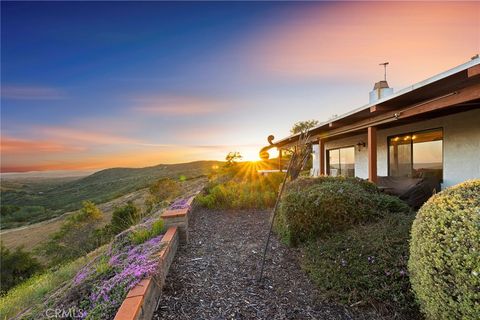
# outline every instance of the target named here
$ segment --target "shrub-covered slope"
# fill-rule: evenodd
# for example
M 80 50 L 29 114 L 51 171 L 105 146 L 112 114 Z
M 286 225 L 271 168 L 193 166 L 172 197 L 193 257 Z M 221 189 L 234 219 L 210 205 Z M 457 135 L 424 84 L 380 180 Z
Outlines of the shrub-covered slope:
M 160 165 L 143 168 L 115 168 L 103 170 L 86 177 L 47 188 L 40 192 L 37 187 L 34 191 L 27 189 L 6 190 L 1 192 L 2 204 L 2 228 L 10 228 L 45 220 L 59 215 L 67 211 L 72 211 L 80 208 L 82 201 L 89 200 L 95 203 L 102 203 L 139 189 L 144 188 L 161 178 L 186 179 L 208 174 L 213 166 L 221 163 L 216 161 L 197 161 L 192 163 Z M 4 209 L 9 205 L 18 207 L 18 211 L 7 210 L 8 214 L 3 214 Z

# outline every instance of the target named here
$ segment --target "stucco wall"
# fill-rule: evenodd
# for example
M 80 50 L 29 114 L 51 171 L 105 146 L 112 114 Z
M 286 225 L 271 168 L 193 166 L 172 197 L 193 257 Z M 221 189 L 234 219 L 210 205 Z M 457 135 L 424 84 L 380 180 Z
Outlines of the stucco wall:
M 444 139 L 443 143 L 444 161 L 443 165 L 444 173 L 444 178 L 443 187 L 448 187 L 469 179 L 476 178 L 480 178 L 480 109 L 470 111 L 448 116 L 437 118 L 416 123 L 377 131 L 377 167 L 378 175 L 385 176 L 388 174 L 387 151 L 387 137 L 393 135 L 436 128 L 443 128 Z M 355 175 L 361 178 L 368 178 L 368 157 L 367 148 L 362 147 L 360 151 L 355 146 Z M 356 136 L 327 142 L 325 145 L 325 150 L 347 146 L 354 146 L 359 142 L 367 142 L 367 134 L 362 134 Z

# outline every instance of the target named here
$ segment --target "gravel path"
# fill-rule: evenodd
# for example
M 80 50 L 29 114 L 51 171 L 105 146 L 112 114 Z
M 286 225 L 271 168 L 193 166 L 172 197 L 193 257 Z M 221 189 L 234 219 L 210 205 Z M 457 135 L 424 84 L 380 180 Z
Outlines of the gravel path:
M 325 304 L 315 300 L 315 287 L 299 267 L 297 251 L 282 245 L 273 235 L 267 257 L 264 282 L 261 286 L 256 280 L 259 272 L 262 252 L 269 224 L 270 213 L 265 211 L 217 211 L 197 210 L 191 215 L 190 226 L 190 241 L 187 247 L 180 249 L 171 267 L 160 303 L 153 319 L 353 319 L 352 315 L 344 308 Z

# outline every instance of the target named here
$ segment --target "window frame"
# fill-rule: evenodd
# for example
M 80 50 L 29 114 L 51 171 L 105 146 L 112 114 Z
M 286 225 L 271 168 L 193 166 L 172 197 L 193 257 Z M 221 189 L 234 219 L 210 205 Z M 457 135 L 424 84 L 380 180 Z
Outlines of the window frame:
M 356 160 L 355 149 L 355 145 L 345 145 L 347 146 L 338 147 L 327 149 L 326 150 L 326 172 L 329 177 L 330 175 L 330 151 L 338 150 L 342 149 L 353 148 L 354 154 L 354 163 L 353 161 L 354 167 L 354 178 L 355 176 L 355 168 Z M 339 164 L 341 165 L 340 162 Z
M 436 127 L 434 128 L 425 129 L 417 131 L 402 132 L 404 133 L 395 134 L 387 136 L 387 172 L 388 176 L 392 176 L 390 171 L 391 167 L 390 162 L 390 146 L 391 146 L 390 142 L 391 138 L 398 136 L 411 135 L 419 134 L 424 133 L 430 131 L 437 131 L 437 130 L 441 131 L 442 135 L 442 153 L 441 151 L 442 157 L 442 177 L 440 181 L 443 184 L 444 168 L 444 128 L 442 127 Z M 414 155 L 413 154 L 413 141 L 410 142 L 411 166 L 410 170 L 413 174 L 413 165 L 414 167 L 413 159 Z

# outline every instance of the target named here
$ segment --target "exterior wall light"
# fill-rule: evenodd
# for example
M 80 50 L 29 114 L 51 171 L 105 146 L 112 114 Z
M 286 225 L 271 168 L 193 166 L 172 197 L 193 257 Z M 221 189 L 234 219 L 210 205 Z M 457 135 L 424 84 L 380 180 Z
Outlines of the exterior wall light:
M 366 143 L 364 142 L 359 142 L 355 145 L 357 146 L 357 150 L 360 151 L 361 151 L 361 150 L 362 147 L 366 147 Z

